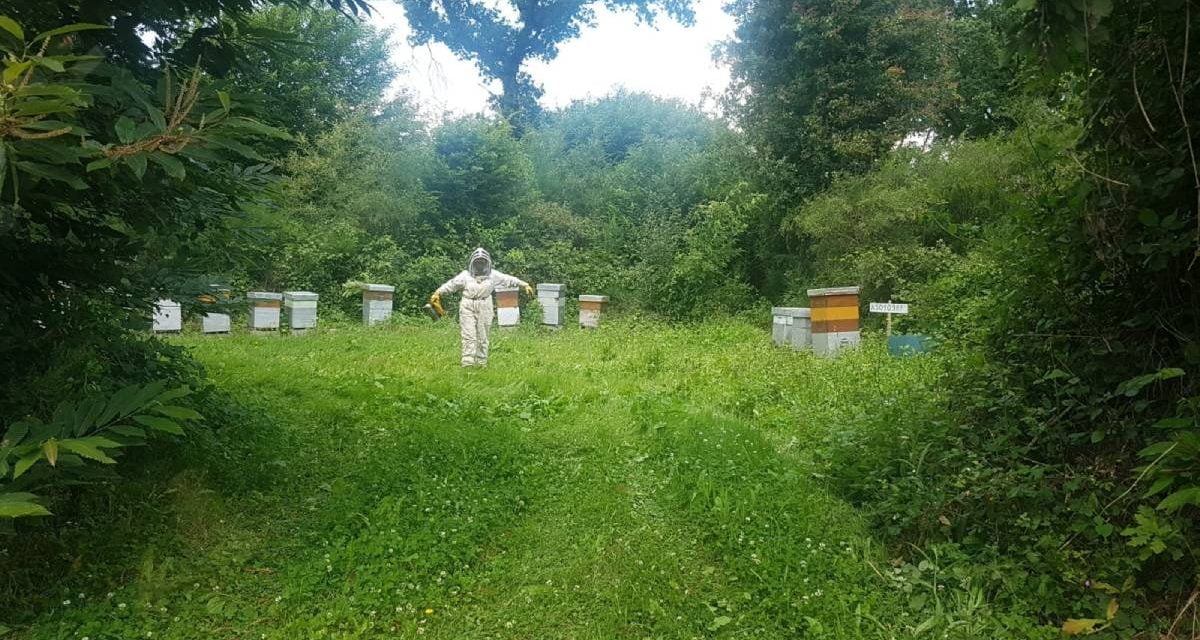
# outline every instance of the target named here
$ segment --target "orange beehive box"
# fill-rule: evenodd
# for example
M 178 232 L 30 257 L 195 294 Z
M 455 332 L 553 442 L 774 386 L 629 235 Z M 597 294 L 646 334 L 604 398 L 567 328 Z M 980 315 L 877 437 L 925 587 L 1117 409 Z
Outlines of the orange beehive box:
M 855 286 L 817 289 L 809 289 L 807 293 L 810 297 L 811 311 L 813 351 L 819 355 L 835 355 L 840 349 L 856 346 L 861 340 L 859 320 L 859 298 L 860 288 Z

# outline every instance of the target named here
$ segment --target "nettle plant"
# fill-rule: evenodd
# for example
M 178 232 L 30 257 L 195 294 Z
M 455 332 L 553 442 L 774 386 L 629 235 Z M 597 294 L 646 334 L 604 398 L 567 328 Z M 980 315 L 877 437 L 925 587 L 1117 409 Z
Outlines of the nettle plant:
M 0 519 L 51 514 L 29 490 L 71 477 L 75 479 L 88 463 L 114 464 L 122 448 L 143 445 L 155 435 L 184 435 L 183 424 L 203 418 L 195 410 L 171 403 L 190 393 L 188 387 L 168 388 L 161 381 L 144 385 L 133 385 L 122 388 L 110 397 L 91 397 L 78 402 L 63 401 L 48 421 L 30 418 L 11 424 L 0 442 Z

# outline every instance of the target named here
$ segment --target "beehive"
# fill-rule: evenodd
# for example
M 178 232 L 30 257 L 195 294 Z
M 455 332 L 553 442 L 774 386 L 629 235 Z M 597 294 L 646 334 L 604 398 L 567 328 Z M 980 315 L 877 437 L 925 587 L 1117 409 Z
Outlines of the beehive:
M 811 308 L 791 307 L 772 307 L 773 320 L 772 329 L 772 340 L 778 346 L 789 346 L 795 349 L 810 348 L 812 344 L 811 325 Z
M 231 318 L 228 314 L 218 313 L 203 313 L 201 320 L 201 325 L 202 333 L 210 334 L 219 333 L 229 333 L 231 330 Z
M 247 298 L 250 302 L 249 327 L 253 330 L 274 330 L 279 329 L 282 294 L 275 292 L 247 292 Z
M 514 327 L 520 325 L 519 293 L 516 287 L 497 287 L 494 291 L 497 322 L 500 327 Z
M 231 332 L 231 318 L 229 314 L 208 312 L 201 315 L 201 331 L 206 334 L 227 333 Z M 211 285 L 213 293 L 199 296 L 200 301 L 205 304 L 215 304 L 220 300 L 227 300 L 229 296 L 229 290 L 219 285 Z
M 580 328 L 598 328 L 601 317 L 609 301 L 609 297 L 601 295 L 579 295 L 580 313 Z
M 860 341 L 859 318 L 859 287 L 839 287 L 808 290 L 811 306 L 811 327 L 813 351 L 818 355 L 834 356 L 842 349 L 858 345 Z
M 375 325 L 388 320 L 392 314 L 394 287 L 389 285 L 377 284 L 364 284 L 363 289 L 363 322 L 368 325 Z
M 285 291 L 283 295 L 284 307 L 287 311 L 288 325 L 293 331 L 302 331 L 317 326 L 317 315 L 318 293 L 303 291 Z
M 153 319 L 153 332 L 179 332 L 182 328 L 182 315 L 180 303 L 167 299 L 161 299 L 156 302 Z
M 538 301 L 542 308 L 542 324 L 550 327 L 561 328 L 565 312 L 565 284 L 542 283 L 537 285 L 537 291 Z

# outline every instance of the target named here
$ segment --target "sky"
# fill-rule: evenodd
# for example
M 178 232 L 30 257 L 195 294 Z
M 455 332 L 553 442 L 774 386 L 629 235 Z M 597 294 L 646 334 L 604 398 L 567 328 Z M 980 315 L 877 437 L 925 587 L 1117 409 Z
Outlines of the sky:
M 598 8 L 596 27 L 584 31 L 579 38 L 562 44 L 558 57 L 551 61 L 527 63 L 526 69 L 546 91 L 540 102 L 548 109 L 563 106 L 575 100 L 600 97 L 621 88 L 679 99 L 715 113 L 715 101 L 729 82 L 728 68 L 713 61 L 713 47 L 731 36 L 736 22 L 722 10 L 723 0 L 696 0 L 696 23 L 686 28 L 668 19 L 660 19 L 656 27 L 638 24 L 633 14 Z M 409 91 L 417 100 L 425 117 L 437 119 L 446 114 L 459 115 L 486 111 L 490 90 L 499 91 L 485 82 L 472 63 L 459 58 L 440 42 L 416 48 L 406 42 L 410 31 L 402 8 L 390 0 L 375 0 L 372 21 L 378 27 L 392 29 L 392 60 L 405 70 L 395 89 Z

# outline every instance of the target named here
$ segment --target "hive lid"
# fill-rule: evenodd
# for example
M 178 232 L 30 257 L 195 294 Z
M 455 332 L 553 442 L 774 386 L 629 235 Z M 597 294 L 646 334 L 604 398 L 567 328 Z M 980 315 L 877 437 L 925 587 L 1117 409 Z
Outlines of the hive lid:
M 160 308 L 169 307 L 177 307 L 181 306 L 180 303 L 170 299 L 159 299 L 155 304 L 155 306 Z
M 394 292 L 395 288 L 394 286 L 382 284 L 362 284 L 362 289 L 366 291 L 379 292 Z
M 811 309 L 806 307 L 772 307 L 772 316 L 811 317 Z
M 565 288 L 565 284 L 551 283 L 538 283 L 537 288 L 538 292 L 562 292 Z
M 609 296 L 603 295 L 579 295 L 579 302 L 596 302 L 605 303 L 609 301 Z
M 830 288 L 808 289 L 807 294 L 811 297 L 815 297 L 837 295 L 858 295 L 860 292 L 860 287 L 856 286 L 850 287 L 836 287 Z
M 246 298 L 253 300 L 281 300 L 283 296 L 281 293 L 273 292 L 263 292 L 251 291 L 246 294 Z
M 285 300 L 298 301 L 314 301 L 318 300 L 318 294 L 314 292 L 304 291 L 286 291 L 282 293 Z
M 515 287 L 497 287 L 493 290 L 497 293 L 515 292 L 519 291 L 519 288 Z

